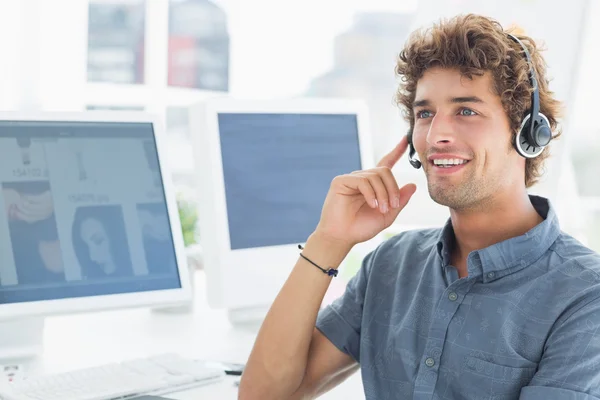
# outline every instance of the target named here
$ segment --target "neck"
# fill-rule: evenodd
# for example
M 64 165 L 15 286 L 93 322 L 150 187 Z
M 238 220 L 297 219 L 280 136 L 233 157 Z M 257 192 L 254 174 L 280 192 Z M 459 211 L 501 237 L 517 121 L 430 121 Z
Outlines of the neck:
M 475 210 L 450 210 L 452 225 L 455 235 L 456 242 L 452 254 L 453 262 L 457 268 L 462 269 L 462 275 L 466 275 L 466 260 L 469 253 L 517 236 L 524 234 L 544 220 L 537 212 L 533 206 L 526 191 L 524 190 L 518 195 L 510 194 L 503 197 L 496 196 L 493 200 L 487 201 L 485 207 Z

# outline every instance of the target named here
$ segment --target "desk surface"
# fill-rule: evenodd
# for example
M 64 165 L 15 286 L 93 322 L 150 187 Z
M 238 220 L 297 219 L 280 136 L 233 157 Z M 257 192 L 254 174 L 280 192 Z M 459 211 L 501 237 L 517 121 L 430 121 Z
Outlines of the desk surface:
M 44 355 L 32 365 L 26 365 L 26 373 L 45 373 L 59 372 L 167 352 L 174 352 L 197 359 L 244 363 L 249 355 L 256 336 L 256 328 L 245 329 L 231 326 L 224 310 L 211 310 L 202 297 L 204 290 L 204 274 L 199 272 L 195 275 L 197 296 L 193 311 L 178 314 L 155 312 L 146 309 L 128 310 L 47 318 L 44 336 Z M 237 399 L 237 389 L 234 383 L 238 378 L 228 377 L 222 382 L 167 396 L 180 400 L 199 399 Z M 338 387 L 320 398 L 325 399 L 340 399 L 355 398 L 357 393 L 363 393 L 361 375 L 357 373 Z

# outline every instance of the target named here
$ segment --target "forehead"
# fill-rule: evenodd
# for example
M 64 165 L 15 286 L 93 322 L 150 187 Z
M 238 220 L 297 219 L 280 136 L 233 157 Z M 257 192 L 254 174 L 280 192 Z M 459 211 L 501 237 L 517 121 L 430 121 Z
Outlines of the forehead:
M 496 96 L 493 90 L 493 82 L 491 74 L 488 70 L 481 76 L 474 75 L 470 78 L 462 74 L 459 70 L 437 67 L 433 67 L 426 71 L 417 83 L 415 100 L 427 99 L 433 101 L 440 98 L 446 98 L 468 96 L 476 96 L 486 100 Z

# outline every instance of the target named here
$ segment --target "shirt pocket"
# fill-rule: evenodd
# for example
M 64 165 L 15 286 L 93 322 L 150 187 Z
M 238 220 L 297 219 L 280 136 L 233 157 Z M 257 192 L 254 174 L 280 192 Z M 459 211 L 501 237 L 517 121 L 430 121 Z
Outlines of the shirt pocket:
M 463 367 L 463 376 L 468 380 L 469 389 L 474 394 L 487 398 L 518 399 L 521 388 L 527 385 L 532 379 L 537 368 L 532 366 L 516 367 L 501 365 L 472 356 L 466 356 Z M 472 398 L 478 398 L 476 395 Z

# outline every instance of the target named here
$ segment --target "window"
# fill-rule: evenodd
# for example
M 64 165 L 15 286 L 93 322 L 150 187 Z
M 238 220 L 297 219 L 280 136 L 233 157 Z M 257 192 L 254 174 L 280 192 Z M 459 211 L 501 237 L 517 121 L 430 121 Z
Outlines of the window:
M 229 85 L 229 38 L 227 29 L 225 12 L 210 1 L 204 0 L 171 0 L 169 8 L 168 81 L 169 86 L 218 91 L 228 91 Z
M 88 82 L 133 83 L 142 83 L 144 75 L 144 36 L 145 0 L 130 0 L 117 2 L 95 1 L 89 2 L 88 47 Z

